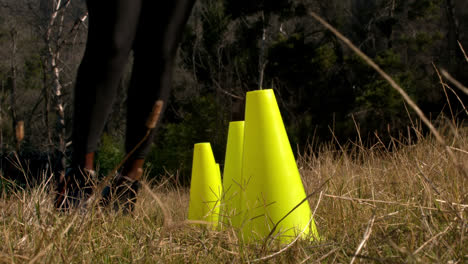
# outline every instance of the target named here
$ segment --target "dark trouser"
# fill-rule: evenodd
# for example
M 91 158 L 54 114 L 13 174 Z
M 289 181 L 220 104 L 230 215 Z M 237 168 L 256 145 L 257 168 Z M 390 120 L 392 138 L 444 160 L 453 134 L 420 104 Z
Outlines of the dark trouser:
M 126 148 L 129 152 L 144 136 L 147 130 L 145 123 L 156 100 L 163 100 L 166 105 L 170 91 L 175 54 L 187 20 L 191 12 L 195 0 L 168 0 L 164 1 L 150 0 L 87 0 L 89 15 L 89 28 L 86 49 L 82 62 L 79 68 L 75 90 L 73 138 L 73 152 L 72 165 L 83 166 L 85 154 L 96 151 L 100 137 L 113 104 L 117 89 L 131 50 L 134 52 L 134 60 L 131 83 L 128 91 L 126 141 Z M 150 135 L 131 158 L 135 159 L 145 158 L 154 135 Z

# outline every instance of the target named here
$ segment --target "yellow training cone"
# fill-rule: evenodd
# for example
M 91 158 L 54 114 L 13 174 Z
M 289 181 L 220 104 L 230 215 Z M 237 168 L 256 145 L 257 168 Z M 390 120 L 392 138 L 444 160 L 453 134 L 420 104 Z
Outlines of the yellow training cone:
M 242 194 L 243 226 L 243 235 L 245 240 L 265 239 L 272 231 L 273 237 L 277 236 L 281 242 L 289 242 L 302 232 L 303 237 L 310 235 L 318 239 L 318 235 L 307 200 L 294 210 L 293 209 L 304 200 L 306 196 L 302 182 L 277 103 L 273 91 L 269 89 L 248 92 L 246 100 L 244 146 L 242 173 L 242 186 L 244 190 Z
M 219 217 L 219 213 L 221 193 L 222 189 L 219 166 L 216 163 L 212 151 L 210 143 L 199 143 L 194 145 L 194 149 L 190 193 L 188 220 L 199 220 L 211 223 L 213 227 L 217 226 Z
M 216 163 L 216 171 L 218 176 L 217 176 L 220 180 L 221 178 L 221 174 L 220 167 L 219 163 Z M 221 196 L 220 197 L 221 199 Z
M 223 210 L 221 214 L 223 215 L 223 223 L 232 225 L 234 227 L 240 227 L 241 220 L 240 215 L 241 208 L 240 193 L 241 174 L 243 150 L 244 126 L 244 121 L 235 121 L 229 123 L 228 134 L 223 177 Z

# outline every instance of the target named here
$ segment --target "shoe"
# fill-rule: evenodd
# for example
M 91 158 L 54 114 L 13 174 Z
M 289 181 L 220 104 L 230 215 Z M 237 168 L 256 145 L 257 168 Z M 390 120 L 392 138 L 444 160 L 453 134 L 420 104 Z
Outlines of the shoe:
M 57 186 L 57 192 L 54 203 L 56 209 L 60 211 L 68 211 L 71 209 L 77 208 L 85 202 L 92 195 L 93 189 L 94 184 L 96 179 L 96 172 L 92 170 L 75 168 L 72 167 L 67 169 L 64 175 L 60 177 Z
M 136 197 L 138 192 L 141 187 L 139 180 L 135 180 L 132 178 L 125 176 L 119 174 L 114 180 L 112 184 L 104 188 L 101 193 L 101 205 L 105 207 L 112 204 L 115 211 L 121 210 L 125 214 L 129 213 L 133 211 L 136 203 L 137 197 Z

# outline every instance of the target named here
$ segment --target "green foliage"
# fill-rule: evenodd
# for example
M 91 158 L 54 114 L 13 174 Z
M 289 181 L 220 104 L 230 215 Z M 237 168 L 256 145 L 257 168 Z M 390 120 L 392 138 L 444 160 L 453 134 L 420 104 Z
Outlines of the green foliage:
M 442 2 L 442 0 L 417 0 L 412 2 L 409 6 L 408 17 L 410 20 L 425 19 L 433 17 L 435 15 L 437 15 L 440 10 Z
M 278 93 L 281 97 L 280 105 L 291 140 L 294 145 L 305 146 L 308 141 L 315 137 L 325 140 L 330 139 L 331 135 L 329 127 L 334 126 L 333 122 L 348 124 L 345 121 L 354 101 L 353 91 L 347 83 L 348 79 L 344 78 L 342 49 L 327 34 L 318 42 L 307 40 L 304 32 L 297 32 L 288 36 L 280 35 L 272 45 L 268 53 L 269 64 L 266 70 L 268 76 L 272 76 L 276 82 Z M 349 136 L 349 129 L 343 128 L 336 132 L 340 138 Z
M 402 62 L 400 57 L 398 53 L 391 49 L 388 49 L 379 54 L 375 59 L 375 61 L 379 66 L 388 71 L 390 70 L 392 71 L 404 69 L 405 65 Z
M 223 35 L 226 30 L 228 25 L 230 21 L 229 17 L 225 15 L 223 3 L 220 1 L 207 1 L 201 20 L 203 29 L 203 40 L 204 46 L 207 50 L 212 52 L 216 52 L 216 47 L 223 39 Z
M 439 42 L 443 39 L 443 36 L 440 31 L 436 30 L 438 31 L 432 32 L 417 32 L 416 34 L 410 35 L 404 35 L 406 34 L 401 35 L 399 39 L 397 40 L 399 41 L 412 51 L 417 52 L 424 51 L 429 52 L 431 48 L 433 48 L 434 45 Z
M 97 154 L 96 161 L 97 165 L 99 169 L 99 175 L 107 175 L 123 158 L 125 154 L 124 149 L 123 142 L 120 140 L 106 133 L 104 133 L 101 139 L 101 143 L 100 148 Z
M 457 45 L 449 51 L 446 37 L 449 30 L 446 7 L 448 2 L 443 0 L 349 1 L 332 0 L 328 1 L 256 0 L 222 1 L 202 0 L 195 7 L 190 23 L 185 29 L 174 76 L 175 83 L 171 100 L 147 163 L 152 178 L 167 170 L 172 173 L 179 171 L 184 181 L 189 178 L 193 144 L 202 141 L 211 141 L 217 160 L 222 161 L 228 118 L 241 113 L 244 93 L 258 87 L 261 68 L 265 62 L 263 87 L 274 89 L 292 145 L 303 147 L 311 140 L 328 141 L 333 136 L 341 142 L 357 137 L 352 117 L 356 117 L 364 142 L 369 131 L 386 129 L 390 123 L 395 130 L 406 126 L 409 122 L 401 96 L 365 63 L 332 34 L 308 16 L 308 10 L 313 10 L 337 28 L 399 83 L 426 113 L 439 113 L 446 103 L 438 78 L 433 69 L 432 62 L 438 67 L 448 69 L 461 83 L 466 83 L 466 64 L 462 56 L 456 61 L 453 55 Z M 45 52 L 43 40 L 32 27 L 24 29 L 18 26 L 18 44 L 16 62 L 18 66 L 17 89 L 19 114 L 30 115 L 35 124 L 27 124 L 28 135 L 46 135 L 45 127 L 50 128 L 54 137 L 53 125 L 56 117 L 53 100 L 48 100 L 50 111 L 43 105 L 46 101 L 39 92 L 50 73 L 51 68 L 41 64 L 41 52 Z M 10 150 L 14 137 L 9 109 L 11 81 L 11 42 L 9 21 L 0 16 L 0 63 L 0 69 L 3 148 L 8 143 Z M 71 105 L 72 83 L 73 77 L 70 70 L 78 64 L 76 53 L 85 41 L 78 34 L 75 43 L 60 49 L 65 106 Z M 122 130 L 113 135 L 104 135 L 98 159 L 102 172 L 111 169 L 123 155 Z M 459 22 L 459 41 L 466 49 L 465 22 L 467 4 L 453 2 L 458 9 L 454 16 Z M 115 123 L 120 124 L 125 111 L 114 111 Z M 66 121 L 71 119 L 71 107 L 66 107 Z M 83 10 L 70 8 L 77 17 Z M 451 102 L 455 110 L 458 99 L 454 98 Z M 122 82 L 122 88 L 126 88 L 128 82 Z M 73 21 L 69 16 L 63 22 Z M 38 138 L 35 142 L 46 142 Z
M 235 40 L 231 47 L 236 55 L 233 61 L 236 69 L 237 69 L 243 78 L 244 82 L 250 87 L 255 87 L 258 85 L 257 81 L 258 75 L 259 47 L 258 45 L 259 37 L 262 33 L 262 29 L 263 25 L 261 20 L 258 20 L 252 23 L 240 25 L 236 30 L 236 35 L 244 37 Z
M 14 189 L 14 184 L 12 182 L 8 181 L 2 177 L 0 177 L 0 196 L 9 195 L 15 188 Z M 1 170 L 0 172 L 1 174 Z
M 42 83 L 43 74 L 43 70 L 41 58 L 39 54 L 32 54 L 31 56 L 25 59 L 24 66 L 24 85 L 26 89 L 37 89 L 41 87 Z
M 384 114 L 390 116 L 395 113 L 397 108 L 398 110 L 401 106 L 403 101 L 397 92 L 384 80 L 376 80 L 373 82 L 365 85 L 362 94 L 356 98 L 356 103 L 361 107 L 367 110 L 372 112 L 373 114 L 377 114 L 382 118 Z
M 363 64 L 362 67 L 355 67 L 361 70 L 359 85 L 356 88 L 356 97 L 354 110 L 359 113 L 357 117 L 363 133 L 366 134 L 370 131 L 375 130 L 385 130 L 389 123 L 395 131 L 401 129 L 405 119 L 407 117 L 403 99 L 399 93 L 377 74 L 371 71 L 367 65 Z M 383 52 L 375 58 L 375 62 L 388 73 L 391 74 L 393 79 L 412 97 L 417 101 L 414 87 L 415 83 L 415 78 L 412 72 L 406 68 L 398 53 L 391 49 Z M 363 62 L 359 60 L 355 60 L 352 65 Z
M 335 65 L 337 61 L 337 55 L 334 49 L 331 44 L 326 44 L 317 48 L 315 52 L 315 56 L 312 58 L 311 63 L 316 65 L 321 72 L 325 73 L 332 69 Z
M 151 177 L 157 177 L 165 172 L 175 173 L 178 171 L 181 175 L 181 180 L 186 184 L 190 178 L 193 150 L 193 144 L 203 142 L 210 142 L 217 162 L 221 162 L 224 158 L 224 153 L 227 130 L 226 118 L 223 113 L 221 106 L 217 104 L 212 96 L 202 96 L 191 100 L 179 106 L 184 111 L 182 119 L 177 122 L 164 124 L 161 128 L 155 144 L 147 158 L 147 165 L 150 169 Z
M 246 16 L 254 14 L 261 12 L 270 13 L 278 13 L 283 16 L 290 15 L 291 10 L 292 6 L 292 1 L 288 0 L 247 0 L 229 1 L 225 0 L 227 12 L 235 18 Z

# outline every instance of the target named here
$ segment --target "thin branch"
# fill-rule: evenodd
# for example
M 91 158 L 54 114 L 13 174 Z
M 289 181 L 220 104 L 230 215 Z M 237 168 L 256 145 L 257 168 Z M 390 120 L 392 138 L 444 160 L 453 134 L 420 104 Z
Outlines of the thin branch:
M 67 43 L 67 40 L 79 29 L 81 25 L 85 26 L 85 23 L 83 23 L 87 20 L 88 16 L 88 12 L 87 12 L 83 14 L 83 15 L 76 19 L 75 23 L 74 24 L 65 37 L 63 37 L 61 41 L 57 44 L 57 50 L 60 50 L 63 46 L 63 44 Z
M 266 244 L 269 239 L 274 233 L 279 224 L 286 218 L 294 211 L 311 197 L 317 193 L 317 192 L 321 191 L 326 184 L 331 180 L 331 177 L 330 177 L 322 183 L 315 191 L 308 195 L 299 203 L 293 208 L 284 216 L 275 224 L 268 235 L 265 239 L 264 241 L 263 248 L 267 247 L 266 246 Z
M 460 167 L 456 157 L 437 130 L 422 111 L 417 105 L 401 87 L 370 58 L 365 54 L 358 48 L 347 38 L 343 35 L 336 29 L 324 20 L 313 11 L 309 11 L 309 15 L 311 16 L 326 28 L 334 34 L 369 65 L 383 77 L 403 98 L 408 104 L 417 114 L 430 130 L 438 142 L 443 146 L 444 146 L 446 151 L 454 163 L 459 167 L 464 176 L 468 178 L 467 171 L 463 168 Z
M 374 214 L 368 223 L 368 225 L 364 234 L 363 240 L 361 242 L 356 250 L 356 251 L 350 263 L 350 264 L 354 263 L 354 262 L 362 249 L 365 245 L 368 240 L 369 239 L 372 232 L 372 228 L 374 224 L 375 220 L 375 214 Z
M 460 48 L 464 56 L 466 61 L 468 62 L 468 57 L 461 43 L 459 42 L 461 41 L 457 41 Z
M 221 85 L 217 81 L 213 79 L 213 83 L 215 84 L 217 89 L 224 94 L 236 99 L 243 100 L 244 100 L 244 97 L 242 96 L 236 95 L 230 92 L 229 92 L 221 87 Z
M 274 253 L 264 257 L 256 259 L 251 261 L 252 262 L 264 261 L 279 255 L 284 252 L 292 246 L 302 235 L 305 231 L 310 225 L 314 218 L 315 214 L 316 211 L 322 199 L 322 196 L 323 192 L 320 192 L 319 198 L 317 202 L 316 206 L 313 213 L 310 218 L 308 223 L 303 229 L 296 237 L 295 239 L 286 246 L 280 250 Z
M 436 239 L 441 236 L 448 232 L 448 230 L 452 227 L 451 223 L 450 225 L 448 225 L 446 229 L 439 233 L 434 236 L 424 243 L 417 249 L 413 252 L 413 255 L 415 255 L 419 253 L 423 248 Z
M 325 197 L 333 198 L 338 199 L 344 200 L 361 203 L 374 207 L 376 206 L 370 203 L 376 203 L 387 204 L 403 206 L 407 207 L 420 208 L 428 210 L 439 211 L 445 212 L 443 211 L 446 211 L 439 208 L 431 207 L 421 206 L 417 204 L 405 203 L 394 201 L 390 201 L 378 200 L 370 199 L 356 198 L 343 196 L 339 196 L 328 194 L 324 194 Z
M 446 70 L 442 69 L 441 70 L 441 74 L 448 80 L 455 85 L 455 86 L 466 94 L 468 95 L 468 88 L 452 77 Z
M 443 89 L 444 93 L 445 94 L 447 103 L 449 107 L 449 111 L 450 111 L 452 117 L 452 121 L 455 122 L 455 118 L 453 112 L 451 104 L 446 90 L 446 85 L 441 76 L 439 71 L 435 65 L 433 61 L 432 64 L 432 65 L 438 76 Z
M 461 209 L 468 208 L 468 204 L 464 204 L 456 203 L 452 202 L 451 205 L 453 206 L 457 206 L 463 208 Z M 436 199 L 434 200 L 440 203 L 449 204 L 449 202 L 439 199 Z
M 142 185 L 144 188 L 156 201 L 160 207 L 163 213 L 164 219 L 164 221 L 163 226 L 168 227 L 166 226 L 170 226 L 173 222 L 170 214 L 168 209 L 167 208 L 158 196 L 150 189 L 148 185 L 143 183 Z

